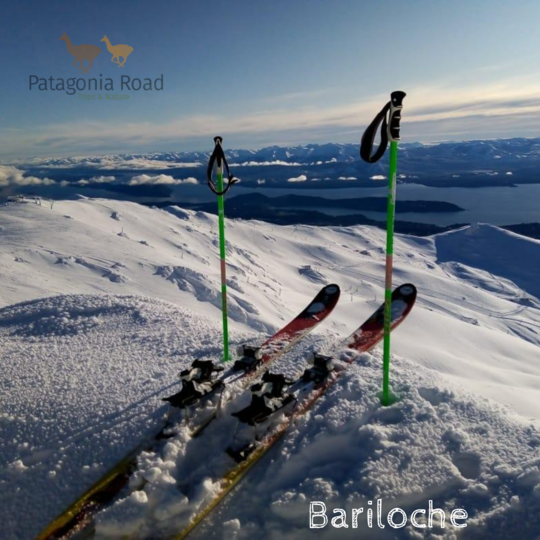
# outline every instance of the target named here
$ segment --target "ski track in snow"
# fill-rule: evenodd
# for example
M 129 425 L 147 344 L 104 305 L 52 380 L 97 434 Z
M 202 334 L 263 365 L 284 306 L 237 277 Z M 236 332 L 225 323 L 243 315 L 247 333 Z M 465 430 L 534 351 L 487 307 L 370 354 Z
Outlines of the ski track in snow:
M 444 509 L 464 507 L 470 516 L 464 538 L 534 537 L 539 534 L 540 471 L 538 421 L 540 414 L 540 306 L 536 277 L 540 262 L 540 243 L 484 224 L 428 238 L 396 236 L 395 283 L 414 282 L 419 290 L 417 305 L 393 340 L 393 380 L 402 401 L 384 410 L 374 397 L 380 383 L 380 353 L 361 355 L 360 360 L 249 476 L 245 484 L 193 538 L 308 538 L 308 501 L 323 499 L 329 508 L 364 506 L 367 498 L 383 497 L 386 507 L 421 508 L 430 497 Z M 220 357 L 219 265 L 216 217 L 175 207 L 163 211 L 125 202 L 83 199 L 46 206 L 12 204 L 0 207 L 0 354 L 2 365 L 0 404 L 0 511 L 3 539 L 30 539 L 154 427 L 167 410 L 159 398 L 178 390 L 177 373 L 197 357 Z M 226 224 L 232 342 L 259 341 L 297 314 L 325 281 L 340 284 L 343 298 L 329 320 L 275 367 L 293 375 L 309 350 L 327 348 L 353 330 L 383 299 L 384 231 L 362 226 L 345 228 L 287 227 L 237 220 Z M 227 442 L 231 425 L 217 422 L 201 439 L 187 443 L 184 429 L 154 454 L 143 455 L 131 483 L 132 495 L 125 491 L 117 504 L 98 518 L 103 537 L 114 538 L 132 528 L 144 536 L 185 522 L 214 488 L 212 481 L 229 462 L 212 454 Z M 364 538 L 424 538 L 409 527 L 397 532 L 361 530 Z M 324 538 L 358 537 L 359 531 L 328 528 L 317 533 Z M 455 530 L 446 529 L 444 538 L 460 537 Z M 230 405 L 239 408 L 248 395 Z M 528 261 L 516 271 L 516 261 Z

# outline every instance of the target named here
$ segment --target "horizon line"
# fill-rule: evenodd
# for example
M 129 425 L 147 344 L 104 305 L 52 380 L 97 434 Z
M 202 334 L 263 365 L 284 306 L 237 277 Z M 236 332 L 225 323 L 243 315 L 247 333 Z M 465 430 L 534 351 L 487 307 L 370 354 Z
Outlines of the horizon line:
M 97 157 L 134 155 L 135 156 L 142 156 L 150 154 L 164 154 L 168 153 L 187 154 L 193 154 L 195 153 L 208 154 L 214 150 L 211 148 L 208 150 L 150 150 L 143 152 L 98 153 L 62 155 L 51 154 L 43 157 L 35 156 L 30 156 L 9 158 L 16 161 L 7 161 L 4 159 L 0 159 L 0 164 L 8 165 L 12 163 L 19 162 L 26 160 L 42 160 L 51 159 Z M 531 140 L 540 139 L 540 136 L 515 136 L 513 137 L 475 138 L 469 139 L 444 139 L 433 141 L 399 141 L 399 144 L 405 146 L 419 144 L 426 146 L 434 146 L 444 144 L 466 143 L 494 141 L 505 141 L 523 139 Z M 296 148 L 310 146 L 323 146 L 329 144 L 340 145 L 344 146 L 351 145 L 359 145 L 359 142 L 335 142 L 329 141 L 324 143 L 308 142 L 301 144 L 288 145 L 284 144 L 272 144 L 265 146 L 259 146 L 254 148 L 244 147 L 233 147 L 224 149 L 225 152 L 246 150 L 257 152 L 269 148 Z

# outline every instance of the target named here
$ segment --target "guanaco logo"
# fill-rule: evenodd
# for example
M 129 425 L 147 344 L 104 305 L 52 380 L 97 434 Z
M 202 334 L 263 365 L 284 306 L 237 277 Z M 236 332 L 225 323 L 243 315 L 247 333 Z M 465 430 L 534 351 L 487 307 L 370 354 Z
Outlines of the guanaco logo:
M 72 66 L 83 70 L 83 73 L 87 73 L 92 66 L 95 59 L 101 52 L 100 47 L 90 44 L 73 45 L 69 37 L 65 33 L 58 39 L 65 41 L 68 51 L 75 59 Z M 124 67 L 126 61 L 128 57 L 133 51 L 133 47 L 123 44 L 112 45 L 106 35 L 100 40 L 106 42 L 107 50 L 113 55 L 111 61 L 118 64 L 118 67 Z M 88 65 L 84 67 L 84 60 L 88 61 Z
M 117 63 L 119 67 L 124 67 L 125 62 L 130 54 L 133 52 L 133 47 L 124 44 L 112 45 L 106 35 L 101 39 L 101 42 L 106 41 L 107 50 L 113 55 L 111 61 Z M 121 57 L 123 60 L 120 64 L 120 59 Z
M 87 73 L 92 66 L 94 59 L 100 54 L 101 50 L 99 47 L 91 44 L 83 44 L 74 46 L 65 32 L 59 39 L 65 41 L 68 51 L 75 59 L 72 66 L 83 70 L 83 73 Z M 83 64 L 85 59 L 89 64 L 85 69 Z M 76 66 L 77 62 L 79 62 L 81 66 Z

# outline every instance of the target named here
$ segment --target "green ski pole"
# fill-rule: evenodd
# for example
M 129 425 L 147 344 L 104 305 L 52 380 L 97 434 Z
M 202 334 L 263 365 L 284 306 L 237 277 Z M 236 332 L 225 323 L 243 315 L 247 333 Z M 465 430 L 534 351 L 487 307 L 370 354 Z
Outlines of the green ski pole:
M 226 246 L 225 233 L 224 210 L 224 195 L 218 195 L 218 210 L 219 232 L 220 261 L 221 273 L 221 286 L 222 308 L 223 330 L 223 362 L 229 361 L 229 347 L 228 324 L 227 295 L 226 272 Z M 217 186 L 219 191 L 223 191 L 223 173 L 222 166 L 218 164 L 217 171 Z
M 224 196 L 231 186 L 238 181 L 231 173 L 221 145 L 223 141 L 222 137 L 214 137 L 215 147 L 210 159 L 207 170 L 207 177 L 208 185 L 218 198 L 219 247 L 220 253 L 221 288 L 223 334 L 223 362 L 229 362 L 229 346 L 228 321 L 226 269 L 226 250 L 225 227 L 224 200 Z M 228 179 L 227 185 L 224 187 L 223 174 L 223 168 L 226 168 Z M 213 182 L 212 177 L 214 166 L 216 166 L 217 186 Z
M 388 406 L 397 400 L 390 390 L 390 363 L 391 341 L 392 305 L 392 284 L 394 241 L 394 226 L 396 195 L 398 143 L 400 139 L 400 130 L 401 112 L 406 94 L 401 91 L 396 91 L 391 94 L 391 100 L 381 111 L 366 130 L 362 138 L 360 152 L 361 158 L 370 163 L 375 163 L 383 156 L 390 140 L 390 163 L 388 181 L 387 224 L 386 247 L 385 290 L 384 321 L 383 366 L 383 386 L 381 398 L 382 405 Z M 372 155 L 373 142 L 379 126 L 381 124 L 381 142 L 376 152 Z

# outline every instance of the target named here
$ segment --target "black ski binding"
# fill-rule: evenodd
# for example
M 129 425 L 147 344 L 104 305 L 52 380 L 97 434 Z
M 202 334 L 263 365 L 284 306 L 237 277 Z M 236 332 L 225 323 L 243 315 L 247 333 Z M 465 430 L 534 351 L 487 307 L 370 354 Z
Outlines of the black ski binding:
M 206 396 L 223 387 L 223 382 L 216 378 L 216 374 L 224 370 L 223 366 L 217 366 L 210 360 L 207 361 L 196 359 L 190 368 L 182 371 L 179 375 L 182 382 L 182 389 L 177 393 L 172 396 L 163 399 L 163 401 L 169 402 L 172 407 L 185 408 L 196 403 Z
M 226 452 L 232 459 L 238 463 L 245 461 L 253 452 L 257 447 L 254 442 L 251 442 L 236 450 L 230 447 L 227 448 Z
M 290 386 L 294 381 L 289 380 L 282 374 L 274 374 L 267 371 L 263 376 L 260 382 L 251 387 L 252 396 L 252 400 L 249 406 L 239 411 L 231 414 L 236 417 L 243 423 L 254 426 L 263 422 L 267 419 L 274 413 L 283 408 L 295 399 L 294 395 L 284 393 L 286 387 Z
M 233 371 L 238 371 L 242 370 L 246 372 L 254 370 L 258 368 L 261 362 L 262 358 L 262 352 L 260 347 L 253 346 L 247 345 L 240 345 L 237 349 L 237 354 L 240 358 L 234 362 Z
M 316 384 L 320 384 L 327 378 L 329 374 L 334 368 L 334 361 L 332 357 L 323 355 L 313 351 L 309 356 L 307 360 L 312 367 L 305 370 L 302 376 L 302 381 L 309 382 L 313 381 Z

